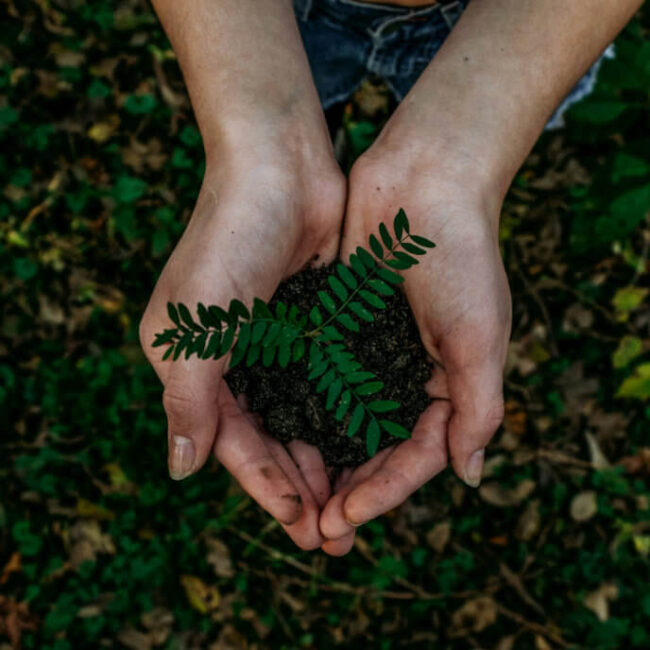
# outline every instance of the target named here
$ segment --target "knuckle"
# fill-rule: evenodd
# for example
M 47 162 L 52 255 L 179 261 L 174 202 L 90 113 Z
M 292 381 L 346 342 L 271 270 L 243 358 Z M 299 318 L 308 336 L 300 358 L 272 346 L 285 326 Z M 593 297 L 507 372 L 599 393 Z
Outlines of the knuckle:
M 186 391 L 181 391 L 174 387 L 166 387 L 163 392 L 162 400 L 164 409 L 169 419 L 173 421 L 176 427 L 190 426 L 196 419 L 196 413 L 201 405 L 200 401 L 193 393 Z

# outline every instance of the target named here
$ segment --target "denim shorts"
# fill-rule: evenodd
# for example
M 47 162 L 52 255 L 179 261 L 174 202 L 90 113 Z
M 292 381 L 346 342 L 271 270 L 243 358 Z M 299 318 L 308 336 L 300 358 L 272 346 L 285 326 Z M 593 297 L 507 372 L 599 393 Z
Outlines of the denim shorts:
M 385 80 L 398 102 L 404 97 L 439 49 L 470 0 L 443 0 L 436 4 L 413 8 L 351 0 L 294 0 L 294 6 L 302 37 L 324 110 L 348 99 L 366 76 L 375 75 Z M 563 115 L 567 108 L 590 93 L 594 87 L 602 60 L 614 56 L 612 45 L 579 81 L 558 107 L 547 124 L 547 130 L 563 126 Z

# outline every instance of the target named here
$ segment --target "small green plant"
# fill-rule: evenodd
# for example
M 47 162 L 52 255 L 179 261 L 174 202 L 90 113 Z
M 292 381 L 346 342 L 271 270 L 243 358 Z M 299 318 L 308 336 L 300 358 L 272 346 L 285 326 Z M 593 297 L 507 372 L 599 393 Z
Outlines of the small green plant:
M 406 214 L 401 208 L 394 219 L 392 236 L 383 222 L 379 226 L 379 236 L 369 235 L 369 251 L 360 246 L 350 257 L 349 266 L 339 263 L 327 280 L 331 291 L 318 291 L 318 304 L 313 306 L 308 315 L 300 314 L 298 307 L 278 301 L 274 311 L 261 299 L 255 298 L 250 311 L 240 300 L 232 299 L 227 310 L 218 306 L 197 304 L 198 323 L 183 303 L 168 303 L 168 314 L 175 326 L 155 335 L 153 346 L 169 345 L 162 358 L 177 360 L 184 351 L 185 358 L 195 355 L 203 359 L 219 359 L 232 350 L 229 369 L 243 363 L 249 366 L 260 361 L 267 367 L 276 362 L 284 368 L 308 355 L 308 380 L 317 382 L 316 393 L 326 392 L 326 409 L 335 411 L 335 418 L 340 422 L 351 412 L 347 425 L 347 436 L 353 436 L 365 426 L 367 451 L 370 457 L 377 452 L 382 430 L 396 437 L 408 438 L 411 433 L 398 423 L 385 419 L 385 414 L 400 409 L 400 402 L 371 398 L 383 389 L 384 385 L 374 373 L 364 370 L 345 345 L 341 328 L 356 332 L 360 330 L 359 321 L 373 322 L 374 317 L 369 308 L 380 310 L 387 309 L 382 296 L 392 295 L 404 278 L 396 271 L 405 270 L 418 263 L 416 256 L 421 256 L 436 245 L 424 237 L 411 234 Z

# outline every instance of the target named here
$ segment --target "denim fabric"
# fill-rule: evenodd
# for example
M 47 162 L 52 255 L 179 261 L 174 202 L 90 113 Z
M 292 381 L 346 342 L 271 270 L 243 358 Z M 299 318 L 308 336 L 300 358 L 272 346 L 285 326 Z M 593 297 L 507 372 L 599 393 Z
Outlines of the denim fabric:
M 367 75 L 376 75 L 384 79 L 398 101 L 404 97 L 437 52 L 470 0 L 445 0 L 437 4 L 416 8 L 370 3 L 357 0 L 294 0 L 296 16 L 321 101 L 325 109 L 347 99 Z M 563 125 L 562 115 L 569 106 L 590 93 L 594 85 L 602 58 L 614 56 L 611 45 L 601 59 L 595 63 L 564 100 L 548 123 L 546 129 L 556 128 Z

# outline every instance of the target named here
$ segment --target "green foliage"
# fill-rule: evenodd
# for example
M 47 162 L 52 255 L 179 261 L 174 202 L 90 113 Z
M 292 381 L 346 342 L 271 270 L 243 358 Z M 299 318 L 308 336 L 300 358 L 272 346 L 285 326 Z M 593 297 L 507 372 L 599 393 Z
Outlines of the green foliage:
M 350 265 L 337 264 L 334 271 L 327 279 L 330 291 L 318 291 L 319 304 L 312 307 L 308 316 L 301 316 L 297 307 L 278 302 L 274 314 L 264 301 L 256 297 L 251 311 L 237 299 L 232 299 L 227 310 L 218 306 L 197 304 L 198 323 L 184 303 L 168 304 L 168 315 L 174 326 L 156 334 L 152 347 L 167 346 L 162 358 L 176 360 L 183 354 L 185 359 L 195 355 L 203 359 L 218 359 L 232 352 L 228 368 L 233 368 L 243 362 L 248 367 L 260 362 L 267 367 L 276 362 L 282 368 L 301 360 L 308 349 L 307 379 L 317 382 L 315 391 L 326 395 L 326 410 L 333 410 L 337 420 L 346 422 L 348 437 L 365 430 L 367 455 L 374 456 L 379 446 L 382 430 L 395 437 L 408 438 L 411 434 L 399 424 L 376 416 L 400 409 L 400 402 L 382 399 L 364 399 L 379 394 L 385 385 L 372 373 L 365 371 L 345 345 L 345 331 L 359 332 L 359 320 L 371 322 L 375 319 L 371 310 L 384 310 L 387 306 L 382 297 L 394 294 L 393 286 L 402 282 L 401 276 L 382 265 L 403 271 L 418 263 L 417 258 L 436 245 L 424 237 L 410 234 L 410 226 L 405 212 L 400 209 L 394 219 L 392 236 L 383 222 L 379 227 L 379 238 L 372 233 L 369 237 L 369 251 L 361 246 L 350 257 Z

